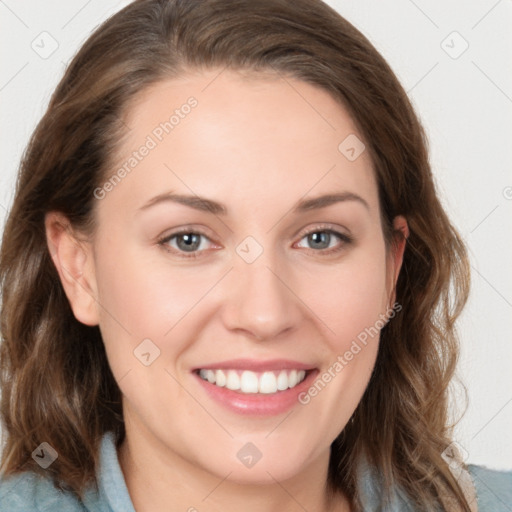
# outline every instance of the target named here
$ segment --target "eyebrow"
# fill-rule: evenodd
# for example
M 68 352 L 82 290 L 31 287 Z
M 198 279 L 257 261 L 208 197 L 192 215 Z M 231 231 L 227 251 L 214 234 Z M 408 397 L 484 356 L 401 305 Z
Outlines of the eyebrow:
M 216 201 L 195 195 L 184 195 L 167 192 L 154 197 L 137 210 L 143 211 L 158 204 L 171 202 L 181 204 L 197 210 L 211 213 L 217 215 L 228 216 L 228 211 L 225 205 Z M 371 210 L 366 200 L 354 193 L 347 191 L 343 192 L 328 194 L 309 199 L 300 200 L 292 209 L 292 213 L 301 213 L 326 207 L 336 203 L 351 201 L 361 203 L 367 210 Z

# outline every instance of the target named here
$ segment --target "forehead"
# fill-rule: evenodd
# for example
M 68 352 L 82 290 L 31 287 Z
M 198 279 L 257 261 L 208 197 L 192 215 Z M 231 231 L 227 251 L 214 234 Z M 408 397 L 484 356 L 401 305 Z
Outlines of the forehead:
M 189 73 L 181 78 L 159 82 L 139 94 L 126 111 L 124 119 L 128 129 L 116 155 L 116 163 L 110 169 L 111 174 L 124 165 L 129 173 L 110 195 L 113 200 L 125 200 L 137 205 L 146 198 L 170 190 L 213 198 L 239 207 L 262 208 L 262 197 L 266 204 L 295 202 L 300 198 L 336 190 L 357 192 L 365 195 L 372 208 L 376 208 L 377 194 L 372 163 L 366 150 L 355 159 L 347 158 L 346 141 L 359 152 L 364 144 L 355 124 L 345 107 L 321 88 L 296 79 L 279 75 L 243 75 L 229 70 Z M 133 167 L 125 165 L 131 160 Z

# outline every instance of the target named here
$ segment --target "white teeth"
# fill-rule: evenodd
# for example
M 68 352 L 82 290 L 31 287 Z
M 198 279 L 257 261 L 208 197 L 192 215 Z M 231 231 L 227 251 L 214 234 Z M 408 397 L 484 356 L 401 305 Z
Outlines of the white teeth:
M 288 389 L 288 376 L 286 371 L 282 370 L 279 374 L 277 381 L 277 389 L 280 390 L 284 390 Z
M 289 387 L 294 387 L 297 383 L 297 372 L 296 370 L 292 370 L 289 375 Z
M 243 393 L 252 393 L 271 394 L 294 387 L 305 379 L 306 370 L 281 370 L 279 373 L 270 371 L 260 373 L 246 370 L 240 373 L 236 370 L 221 370 L 201 369 L 199 372 L 200 377 L 215 385 Z
M 244 371 L 241 376 L 240 383 L 240 388 L 242 392 L 247 393 L 258 393 L 258 377 L 255 372 L 249 371 Z
M 230 370 L 227 373 L 227 377 L 226 388 L 227 388 L 231 390 L 239 390 L 240 388 L 240 378 L 237 372 Z
M 277 390 L 277 381 L 275 376 L 273 372 L 265 372 L 260 379 L 258 391 L 266 394 L 271 393 L 275 393 Z
M 223 370 L 217 370 L 215 376 L 215 382 L 217 386 L 223 387 L 226 385 L 227 381 L 227 379 L 225 373 L 224 374 Z

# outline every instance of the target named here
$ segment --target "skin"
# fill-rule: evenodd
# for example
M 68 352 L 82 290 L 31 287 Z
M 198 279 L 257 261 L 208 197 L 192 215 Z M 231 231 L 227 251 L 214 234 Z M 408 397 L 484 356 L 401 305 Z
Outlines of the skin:
M 330 445 L 347 423 L 368 384 L 378 351 L 378 337 L 373 338 L 308 405 L 295 404 L 290 412 L 268 417 L 242 416 L 210 400 L 190 370 L 203 364 L 241 357 L 263 360 L 282 358 L 299 360 L 326 372 L 364 329 L 374 325 L 394 301 L 394 287 L 401 266 L 405 240 L 399 237 L 387 253 L 379 213 L 378 192 L 372 164 L 367 150 L 351 163 L 337 148 L 349 134 L 359 134 L 347 111 L 323 89 L 294 79 L 271 76 L 242 76 L 231 71 L 214 70 L 162 82 L 143 92 L 128 110 L 125 121 L 130 128 L 108 177 L 143 143 L 154 128 L 193 95 L 199 104 L 118 184 L 95 204 L 98 228 L 91 241 L 81 241 L 61 215 L 52 211 L 46 218 L 48 245 L 76 318 L 87 325 L 100 325 L 111 369 L 122 392 L 127 436 L 119 451 L 120 463 L 136 512 L 178 510 L 221 511 L 347 511 L 351 509 L 341 493 L 329 504 L 325 490 Z M 153 196 L 170 191 L 183 194 L 195 194 L 223 203 L 230 212 L 225 217 L 169 202 L 139 211 Z M 197 259 L 180 257 L 178 239 L 161 246 L 157 240 L 183 226 L 204 234 Z M 297 201 L 344 190 L 362 197 L 368 206 L 349 200 L 295 215 L 291 210 Z M 307 232 L 323 232 L 329 228 L 354 238 L 349 244 L 333 235 L 326 245 L 341 250 L 330 254 L 307 238 Z M 134 349 L 147 337 L 162 351 L 150 366 L 144 366 L 134 356 Z M 261 255 L 250 265 L 236 253 L 236 247 L 249 235 L 264 249 Z M 249 441 L 258 447 L 263 457 L 251 468 L 244 467 L 235 454 Z M 397 216 L 393 226 L 407 236 L 407 221 Z

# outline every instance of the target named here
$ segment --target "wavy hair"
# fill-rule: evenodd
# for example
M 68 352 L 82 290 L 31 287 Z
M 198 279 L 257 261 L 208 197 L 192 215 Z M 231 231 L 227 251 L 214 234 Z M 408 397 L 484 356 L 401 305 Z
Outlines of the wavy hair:
M 108 364 L 99 328 L 83 325 L 75 319 L 49 253 L 44 226 L 45 215 L 52 210 L 62 212 L 78 232 L 95 233 L 95 189 L 109 176 L 115 152 L 126 130 L 121 120 L 133 99 L 152 84 L 181 76 L 189 70 L 223 69 L 296 78 L 322 88 L 348 109 L 371 155 L 378 186 L 383 229 L 388 247 L 392 239 L 392 220 L 397 214 L 406 216 L 410 232 L 396 289 L 396 300 L 404 309 L 382 329 L 377 361 L 367 389 L 348 424 L 332 444 L 328 476 L 328 490 L 342 490 L 358 510 L 357 462 L 364 454 L 382 477 L 386 492 L 399 485 L 421 509 L 470 510 L 463 491 L 441 454 L 451 443 L 448 409 L 449 387 L 457 362 L 458 342 L 454 323 L 468 299 L 470 277 L 466 250 L 459 234 L 450 222 L 437 195 L 428 156 L 428 142 L 422 126 L 404 90 L 388 64 L 362 33 L 321 0 L 136 0 L 97 27 L 69 64 L 26 148 L 19 169 L 14 200 L 5 225 L 0 256 L 0 285 L 2 289 L 0 365 L 1 406 L 0 412 L 5 438 L 0 470 L 7 475 L 27 470 L 51 476 L 56 486 L 82 496 L 87 485 L 96 483 L 100 439 L 107 430 L 115 432 L 118 446 L 125 436 L 120 391 Z M 58 460 L 44 471 L 30 457 L 43 439 L 58 451 Z

